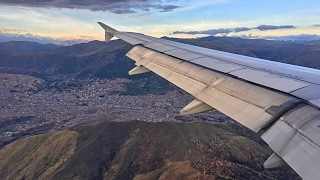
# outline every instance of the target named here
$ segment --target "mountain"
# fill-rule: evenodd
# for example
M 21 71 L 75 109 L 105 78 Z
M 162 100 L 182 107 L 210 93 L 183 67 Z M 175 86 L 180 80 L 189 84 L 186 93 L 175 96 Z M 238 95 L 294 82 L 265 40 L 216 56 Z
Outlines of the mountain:
M 30 75 L 46 79 L 50 77 L 58 75 L 73 74 L 80 77 L 88 77 L 111 78 L 119 77 L 130 78 L 136 78 L 128 76 L 127 72 L 134 66 L 134 62 L 124 55 L 133 47 L 120 40 L 115 40 L 107 43 L 105 42 L 94 41 L 86 43 L 77 44 L 72 46 L 60 46 L 27 42 L 14 42 L 0 43 L 0 72 L 5 73 Z M 317 56 L 320 54 L 320 49 L 319 45 L 298 43 L 281 41 L 254 40 L 226 37 L 206 37 L 198 39 L 182 39 L 168 38 L 166 39 L 213 49 L 275 61 L 313 68 L 320 69 L 320 63 Z
M 4 147 L 0 152 L 0 170 L 2 179 L 119 179 L 245 179 L 300 179 L 290 168 L 282 168 L 275 170 L 264 170 L 262 165 L 266 158 L 272 153 L 268 148 L 246 138 L 235 134 L 235 130 L 226 125 L 212 125 L 200 123 L 193 124 L 171 123 L 151 123 L 139 121 L 129 122 L 110 122 L 87 127 L 80 127 L 34 136 L 27 137 L 16 141 Z
M 79 44 L 72 46 L 64 47 L 60 47 L 47 51 L 35 52 L 14 50 L 10 51 L 0 51 L 0 72 L 5 73 L 30 75 L 46 79 L 46 78 L 63 74 L 76 74 L 82 76 L 90 77 L 94 74 L 98 77 L 104 77 L 113 78 L 121 76 L 125 76 L 128 77 L 127 72 L 124 73 L 123 69 L 128 70 L 129 71 L 134 62 L 125 57 L 125 53 L 130 49 L 130 46 L 121 41 L 115 41 L 108 43 L 94 41 L 84 44 Z M 117 69 L 113 68 L 117 65 Z
M 6 51 L 25 52 L 34 52 L 49 51 L 57 48 L 61 46 L 59 46 L 54 44 L 42 44 L 34 42 L 22 41 L 11 41 L 7 42 L 0 42 L 0 51 Z
M 72 55 L 77 57 L 86 56 L 92 55 L 101 51 L 106 48 L 106 51 L 109 51 L 113 49 L 113 48 L 117 48 L 117 46 L 121 43 L 118 41 L 113 41 L 109 43 L 107 43 L 99 41 L 90 41 L 92 42 L 76 44 L 72 46 L 65 46 L 57 48 L 52 50 L 53 52 L 64 53 L 72 54 Z
M 304 44 L 312 45 L 316 45 L 320 46 L 320 40 L 311 40 L 313 41 L 309 41 Z

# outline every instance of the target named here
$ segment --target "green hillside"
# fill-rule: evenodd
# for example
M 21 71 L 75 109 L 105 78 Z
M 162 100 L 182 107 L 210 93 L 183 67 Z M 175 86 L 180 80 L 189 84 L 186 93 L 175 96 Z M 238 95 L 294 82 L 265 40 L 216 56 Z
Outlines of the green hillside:
M 110 122 L 88 127 L 82 127 L 23 138 L 12 143 L 0 150 L 0 165 L 1 179 L 120 179 L 212 179 L 301 179 L 289 168 L 281 168 L 274 170 L 264 170 L 262 164 L 272 153 L 269 149 L 244 137 L 233 134 L 234 130 L 228 126 L 203 124 L 152 123 L 137 121 L 129 122 Z

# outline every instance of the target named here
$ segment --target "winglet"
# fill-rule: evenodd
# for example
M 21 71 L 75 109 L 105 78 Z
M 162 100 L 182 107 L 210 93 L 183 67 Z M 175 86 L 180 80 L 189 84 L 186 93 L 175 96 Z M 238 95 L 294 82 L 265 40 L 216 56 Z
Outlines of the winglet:
M 98 22 L 103 29 L 104 27 L 105 33 L 105 41 L 108 42 L 109 42 L 111 38 L 112 38 L 114 33 L 118 32 L 118 31 L 112 28 L 101 22 Z

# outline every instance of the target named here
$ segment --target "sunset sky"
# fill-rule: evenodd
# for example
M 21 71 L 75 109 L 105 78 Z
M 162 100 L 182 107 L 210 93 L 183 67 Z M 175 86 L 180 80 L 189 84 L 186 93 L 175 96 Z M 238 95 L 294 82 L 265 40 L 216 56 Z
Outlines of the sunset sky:
M 63 41 L 70 41 L 71 44 L 78 42 L 92 40 L 103 40 L 103 31 L 97 23 L 99 21 L 103 22 L 121 31 L 129 31 L 140 32 L 149 35 L 159 37 L 163 36 L 180 37 L 185 38 L 207 36 L 233 36 L 245 38 L 260 38 L 282 40 L 311 40 L 320 39 L 320 0 L 307 0 L 303 1 L 293 0 L 203 0 L 199 1 L 187 0 L 137 0 L 133 1 L 125 0 L 45 0 L 40 2 L 37 0 L 0 0 L 0 41 L 19 40 L 31 40 L 44 43 L 60 43 Z

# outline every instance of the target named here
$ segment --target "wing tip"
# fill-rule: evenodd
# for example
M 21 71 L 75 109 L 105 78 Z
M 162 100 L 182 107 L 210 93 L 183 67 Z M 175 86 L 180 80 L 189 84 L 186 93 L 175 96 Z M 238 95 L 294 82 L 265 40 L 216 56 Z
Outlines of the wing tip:
M 98 22 L 98 23 L 105 31 L 105 41 L 108 42 L 109 42 L 114 35 L 114 33 L 118 32 L 118 31 L 105 24 L 101 22 Z
M 101 22 L 98 22 L 99 25 L 107 32 L 113 34 L 113 33 L 118 32 L 118 31 L 107 25 Z

